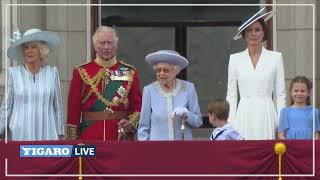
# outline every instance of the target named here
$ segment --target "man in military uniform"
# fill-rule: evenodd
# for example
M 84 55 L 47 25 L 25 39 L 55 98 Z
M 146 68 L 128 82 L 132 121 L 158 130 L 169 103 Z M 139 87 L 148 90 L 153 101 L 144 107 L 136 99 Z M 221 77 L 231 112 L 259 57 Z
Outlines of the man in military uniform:
M 138 78 L 137 70 L 132 66 L 121 61 L 116 58 L 116 54 L 118 46 L 118 38 L 113 28 L 104 26 L 100 26 L 92 37 L 94 48 L 97 54 L 95 59 L 85 64 L 77 66 L 73 72 L 73 78 L 71 82 L 68 100 L 68 109 L 67 122 L 68 136 L 71 140 L 75 139 L 79 136 L 81 140 L 117 140 L 132 136 L 136 131 L 141 109 L 141 97 L 140 82 Z

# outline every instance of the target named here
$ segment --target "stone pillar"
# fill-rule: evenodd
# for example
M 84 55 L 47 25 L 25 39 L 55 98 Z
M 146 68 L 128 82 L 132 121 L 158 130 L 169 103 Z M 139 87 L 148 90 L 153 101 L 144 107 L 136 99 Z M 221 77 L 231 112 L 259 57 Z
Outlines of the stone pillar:
M 4 72 L 3 66 L 4 62 L 5 61 L 1 60 L 0 71 L 0 101 L 1 103 L 3 98 L 4 92 L 4 85 L 5 81 Z M 4 50 L 2 45 L 3 43 L 3 38 L 2 36 L 4 28 L 2 20 L 2 18 L 1 19 L 0 17 L 1 31 L 0 41 L 1 43 L 0 42 L 1 56 L 2 60 L 4 56 L 3 57 L 3 52 Z M 3 16 L 3 10 L 2 12 L 3 4 L 5 2 L 0 2 L 0 11 L 1 17 L 4 17 Z
M 287 91 L 288 90 L 290 82 L 294 77 L 298 75 L 302 75 L 308 77 L 311 81 L 313 77 L 313 46 L 312 42 L 314 37 L 312 32 L 313 20 L 313 11 L 312 6 L 277 6 L 277 16 L 276 14 L 277 22 L 276 32 L 277 34 L 277 50 L 283 53 L 286 82 Z M 318 3 L 317 7 L 319 10 L 319 3 L 315 0 L 277 0 L 277 4 L 307 4 Z M 288 106 L 290 102 L 290 96 L 288 92 L 287 94 Z M 316 77 L 319 82 L 319 74 Z
M 18 6 L 18 11 L 17 15 L 18 19 L 17 18 L 18 26 L 19 30 L 22 32 L 32 28 L 38 28 L 43 29 L 45 24 L 46 10 L 44 6 Z M 22 0 L 18 0 L 17 3 L 20 4 L 27 4 L 25 3 L 32 4 L 43 4 L 43 0 L 30 0 L 27 2 Z
M 316 1 L 316 6 L 315 8 L 316 12 L 315 17 L 316 15 L 316 37 L 318 37 L 314 40 L 316 40 L 315 44 L 316 48 L 315 46 L 316 55 L 315 59 L 316 67 L 316 83 L 314 86 L 314 87 L 316 94 L 316 104 L 318 108 L 320 105 L 320 91 L 319 93 L 320 87 L 320 17 L 319 19 L 320 13 L 320 2 L 318 1 Z
M 46 15 L 45 26 L 47 30 L 59 32 L 62 38 L 62 42 L 59 48 L 49 56 L 48 61 L 49 64 L 57 66 L 59 71 L 61 86 L 63 106 L 64 108 L 65 117 L 66 119 L 67 108 L 67 104 L 70 81 L 72 77 L 72 71 L 74 67 L 79 64 L 83 63 L 87 61 L 87 49 L 86 51 L 87 39 L 86 41 L 87 36 L 86 7 L 84 6 L 46 6 Z M 84 4 L 88 2 L 85 0 L 76 0 L 78 1 L 70 0 L 65 0 L 61 1 L 54 1 L 54 3 L 69 4 L 75 3 L 78 4 Z M 47 0 L 47 3 L 51 3 L 53 1 Z
M 86 47 L 88 42 L 87 41 L 87 37 L 86 6 L 47 6 L 46 8 L 45 27 L 47 30 L 52 31 L 59 32 L 62 38 L 62 42 L 59 48 L 50 55 L 48 59 L 48 64 L 54 65 L 58 67 L 60 77 L 62 96 L 65 117 L 66 119 L 67 107 L 67 102 L 70 82 L 72 78 L 73 69 L 79 64 L 87 62 L 87 51 Z M 47 0 L 47 3 L 72 4 L 86 4 L 88 0 L 73 0 L 53 1 Z

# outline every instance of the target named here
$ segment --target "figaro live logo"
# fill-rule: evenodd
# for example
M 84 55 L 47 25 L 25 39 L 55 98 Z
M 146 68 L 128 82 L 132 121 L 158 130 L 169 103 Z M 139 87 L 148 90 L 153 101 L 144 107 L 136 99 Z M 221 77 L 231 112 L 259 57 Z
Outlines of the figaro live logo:
M 20 145 L 20 157 L 70 157 L 89 156 L 96 156 L 96 146 L 92 145 Z

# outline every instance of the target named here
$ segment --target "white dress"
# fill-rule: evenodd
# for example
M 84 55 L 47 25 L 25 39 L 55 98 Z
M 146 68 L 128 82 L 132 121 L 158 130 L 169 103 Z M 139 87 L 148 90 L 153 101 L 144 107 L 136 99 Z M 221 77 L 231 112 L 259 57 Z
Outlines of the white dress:
M 286 104 L 286 100 L 284 74 L 282 56 L 280 52 L 270 51 L 262 47 L 262 51 L 255 69 L 254 70 L 247 48 L 245 51 L 230 55 L 228 74 L 228 83 L 227 98 L 226 98 L 230 105 L 229 121 L 235 129 L 239 131 L 243 135 L 246 140 L 259 140 L 274 139 L 279 120 L 277 115 Z M 237 97 L 239 92 L 240 99 Z M 274 97 L 274 102 L 272 98 L 272 97 Z
M 8 81 L 6 94 L 0 109 L 0 134 L 2 134 L 6 127 L 6 117 L 12 137 L 12 140 L 29 141 L 42 140 L 58 140 L 58 135 L 64 135 L 64 128 L 65 124 L 63 116 L 60 87 L 60 83 L 57 68 L 48 65 L 44 65 L 37 74 L 34 75 L 24 67 L 21 63 L 19 66 L 8 68 Z

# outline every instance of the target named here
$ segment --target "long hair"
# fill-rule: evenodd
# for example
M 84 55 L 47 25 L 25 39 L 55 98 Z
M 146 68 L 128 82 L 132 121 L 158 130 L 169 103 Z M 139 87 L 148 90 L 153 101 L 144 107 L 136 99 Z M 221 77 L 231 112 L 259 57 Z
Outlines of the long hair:
M 307 87 L 308 91 L 310 92 L 312 88 L 312 83 L 307 77 L 303 76 L 296 76 L 291 82 L 289 87 L 290 97 L 291 105 L 295 104 L 294 103 L 294 101 L 292 97 L 292 92 L 293 84 L 296 83 L 304 83 Z M 306 104 L 309 105 L 311 104 L 310 97 L 311 96 L 307 97 L 307 99 Z
M 50 54 L 50 49 L 47 44 L 41 41 L 37 42 L 36 43 L 38 47 L 39 48 L 41 61 L 43 62 L 47 59 L 49 52 Z

